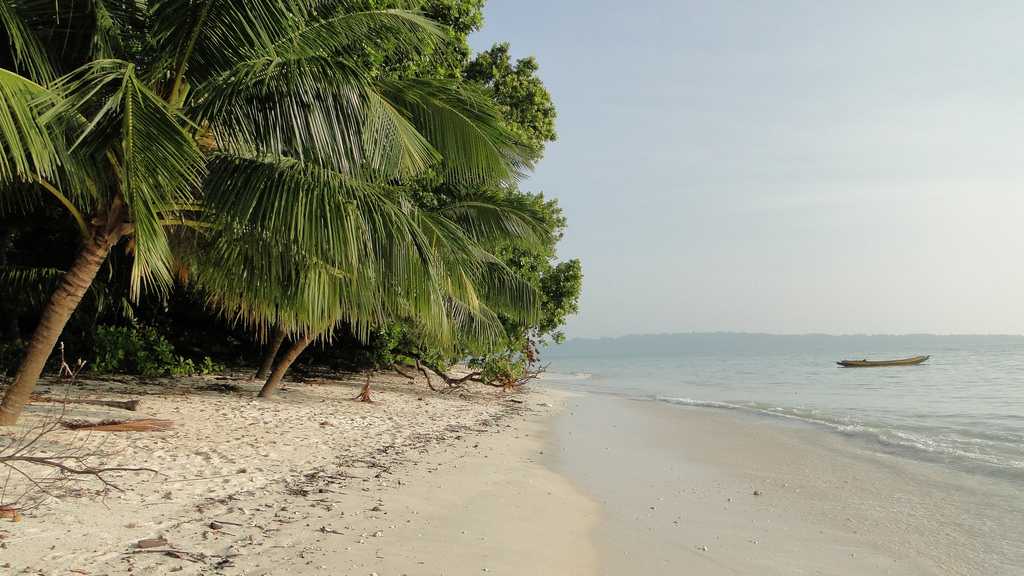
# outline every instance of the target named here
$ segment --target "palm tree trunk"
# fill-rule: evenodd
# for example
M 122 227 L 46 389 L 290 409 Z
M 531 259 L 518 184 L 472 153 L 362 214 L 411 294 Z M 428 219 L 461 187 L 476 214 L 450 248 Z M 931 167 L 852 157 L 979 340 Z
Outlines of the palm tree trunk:
M 282 345 L 287 334 L 280 326 L 276 327 L 271 341 L 269 341 L 260 367 L 255 375 L 255 379 L 265 379 L 268 375 L 273 367 L 274 361 Z
M 7 390 L 0 405 L 0 426 L 14 425 L 23 411 L 49 357 L 67 322 L 90 287 L 96 275 L 112 248 L 120 238 L 120 233 L 115 235 L 94 237 L 83 246 L 72 266 L 66 273 L 44 309 L 13 382 Z
M 312 335 L 304 335 L 293 343 L 284 356 L 280 359 L 267 381 L 262 388 L 258 395 L 261 398 L 268 398 L 272 397 L 274 392 L 280 385 L 284 377 L 288 370 L 294 362 L 309 345 L 313 340 Z

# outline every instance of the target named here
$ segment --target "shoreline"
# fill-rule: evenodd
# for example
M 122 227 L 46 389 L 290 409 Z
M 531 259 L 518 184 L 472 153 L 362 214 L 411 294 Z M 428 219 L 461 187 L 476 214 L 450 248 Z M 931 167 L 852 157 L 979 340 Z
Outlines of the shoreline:
M 16 523 L 0 522 L 0 566 L 16 574 L 88 573 L 109 575 L 182 574 L 316 574 L 481 573 L 516 574 L 526 564 L 536 573 L 593 573 L 597 556 L 589 537 L 599 518 L 596 505 L 542 463 L 552 416 L 564 406 L 567 394 L 542 388 L 511 395 L 476 389 L 439 395 L 401 377 L 374 377 L 374 405 L 352 401 L 365 379 L 352 377 L 290 383 L 280 397 L 269 402 L 252 400 L 256 385 L 244 379 L 176 379 L 141 394 L 143 410 L 131 416 L 174 419 L 176 427 L 168 432 L 98 433 L 55 432 L 53 443 L 99 442 L 110 455 L 105 464 L 147 466 L 161 470 L 161 477 L 113 476 L 125 492 L 91 493 L 96 486 L 77 486 L 61 500 L 51 500 Z M 122 399 L 140 383 L 82 381 L 77 396 Z M 110 409 L 73 405 L 69 418 L 108 419 Z M 154 549 L 138 548 L 145 540 L 157 540 Z
M 1010 576 L 1024 559 L 1014 545 L 1024 533 L 1017 494 L 995 479 L 982 482 L 936 465 L 868 451 L 849 439 L 805 423 L 739 411 L 677 405 L 540 386 L 512 395 L 475 389 L 440 396 L 402 378 L 374 377 L 375 404 L 352 402 L 365 378 L 354 376 L 289 384 L 278 400 L 252 401 L 245 379 L 180 379 L 143 395 L 143 415 L 176 420 L 172 432 L 87 435 L 115 453 L 113 464 L 150 465 L 164 473 L 159 478 L 115 477 L 126 492 L 99 496 L 84 489 L 32 512 L 20 523 L 0 522 L 0 566 L 14 574 L 90 573 L 114 576 L 205 573 L 309 576 L 321 574 L 665 574 L 686 571 L 709 575 L 766 574 Z M 138 382 L 85 382 L 81 395 L 118 399 L 118 387 L 138 391 Z M 110 415 L 109 409 L 75 405 L 72 417 Z M 142 552 L 135 547 L 145 539 L 164 539 L 156 550 Z M 77 432 L 60 431 L 58 440 L 75 439 Z
M 847 439 L 806 424 L 732 410 L 685 406 L 597 394 L 585 394 L 574 398 L 556 423 L 557 455 L 550 463 L 603 506 L 602 522 L 594 537 L 602 553 L 600 574 L 659 573 L 687 570 L 702 574 L 785 574 L 1012 575 L 1024 560 L 1015 544 L 1024 533 L 1016 511 L 1021 508 L 1013 486 L 996 479 L 984 479 L 901 457 L 870 452 Z

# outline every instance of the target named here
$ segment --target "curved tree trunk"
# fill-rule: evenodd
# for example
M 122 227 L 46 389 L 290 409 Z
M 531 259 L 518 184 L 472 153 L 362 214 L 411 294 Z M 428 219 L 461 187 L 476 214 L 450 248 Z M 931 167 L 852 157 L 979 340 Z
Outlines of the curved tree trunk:
M 274 361 L 282 345 L 287 334 L 282 328 L 276 327 L 272 338 L 268 343 L 261 365 L 254 377 L 256 379 L 265 379 L 268 375 L 273 367 Z
M 97 273 L 121 235 L 114 235 L 90 239 L 82 248 L 72 266 L 66 273 L 44 309 L 13 382 L 7 390 L 0 405 L 0 426 L 14 425 L 23 411 L 48 359 L 66 324 L 92 283 Z
M 268 398 L 272 397 L 274 392 L 280 385 L 289 368 L 314 339 L 311 335 L 304 335 L 293 343 L 282 358 L 278 362 L 270 376 L 258 394 L 259 398 Z

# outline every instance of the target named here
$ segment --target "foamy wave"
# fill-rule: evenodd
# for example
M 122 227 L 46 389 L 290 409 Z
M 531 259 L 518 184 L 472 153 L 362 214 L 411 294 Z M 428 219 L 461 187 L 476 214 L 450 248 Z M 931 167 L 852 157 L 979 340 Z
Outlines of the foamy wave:
M 742 409 L 746 407 L 741 405 L 722 402 L 698 400 L 687 398 L 665 397 L 655 397 L 656 400 L 671 404 L 686 406 L 714 408 L 731 409 Z
M 576 372 L 567 374 L 552 372 L 546 372 L 539 377 L 543 380 L 562 381 L 572 381 L 587 380 L 592 378 L 593 374 L 585 372 Z
M 926 454 L 944 459 L 956 459 L 985 464 L 1001 468 L 1024 469 L 1024 462 L 1007 454 L 987 453 L 978 449 L 997 449 L 999 444 L 1010 444 L 1002 442 L 994 442 L 979 438 L 954 439 L 942 435 L 940 431 L 933 436 L 897 429 L 871 426 L 848 418 L 842 419 L 829 417 L 812 410 L 802 410 L 783 407 L 701 400 L 675 397 L 654 397 L 657 401 L 684 406 L 737 410 L 789 419 L 825 427 L 844 434 L 868 439 L 893 448 L 906 449 L 919 454 Z

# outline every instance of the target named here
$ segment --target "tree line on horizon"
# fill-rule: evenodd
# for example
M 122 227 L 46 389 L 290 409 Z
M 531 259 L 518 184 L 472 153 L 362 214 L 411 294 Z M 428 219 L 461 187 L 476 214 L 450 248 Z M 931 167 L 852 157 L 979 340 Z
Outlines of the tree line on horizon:
M 262 347 L 260 396 L 271 396 L 295 361 L 310 347 L 318 358 L 343 356 L 369 367 L 413 361 L 442 374 L 453 362 L 469 359 L 482 378 L 507 382 L 530 368 L 538 342 L 561 339 L 560 327 L 577 306 L 583 276 L 578 260 L 559 261 L 555 249 L 567 224 L 556 202 L 518 187 L 555 135 L 555 108 L 531 57 L 513 61 L 506 43 L 472 56 L 466 38 L 482 25 L 483 0 L 0 0 L 0 368 L 14 371 L 0 404 L 0 425 L 15 424 L 59 341 L 65 341 L 96 370 L 162 375 L 211 370 L 222 360 L 252 364 Z

